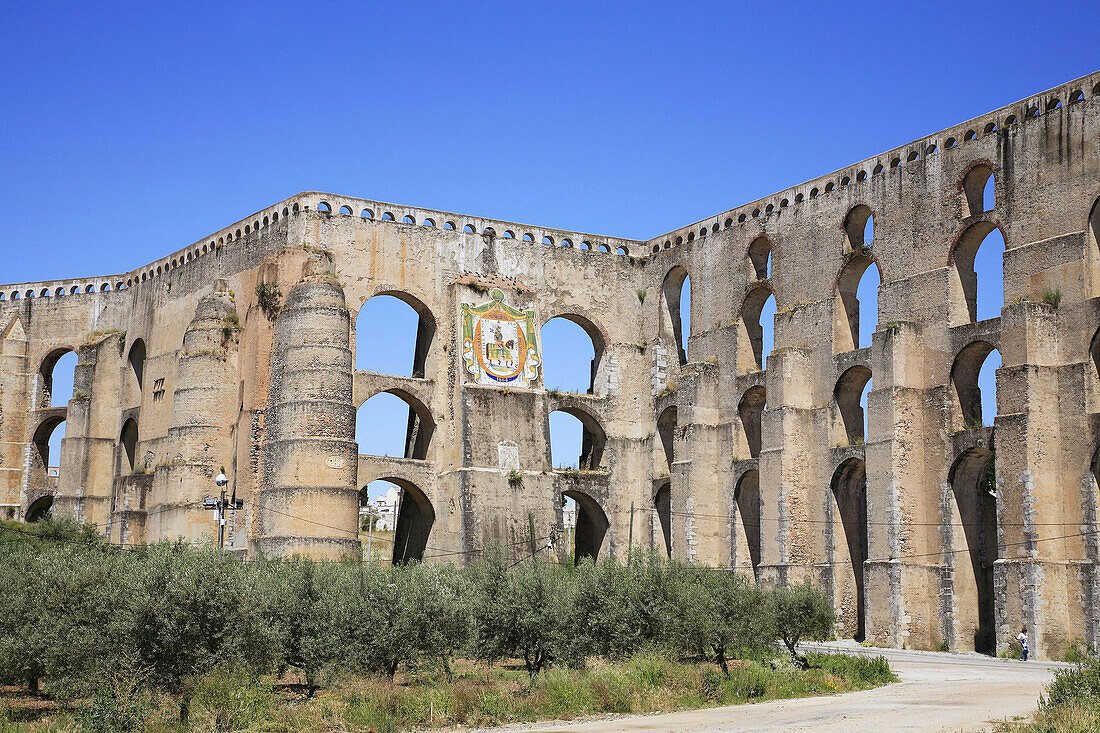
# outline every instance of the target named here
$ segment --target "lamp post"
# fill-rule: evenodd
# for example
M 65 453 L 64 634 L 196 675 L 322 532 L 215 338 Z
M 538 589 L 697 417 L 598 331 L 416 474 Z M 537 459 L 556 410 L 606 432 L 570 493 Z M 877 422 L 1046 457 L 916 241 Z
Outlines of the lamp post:
M 227 502 L 226 489 L 230 479 L 224 474 L 224 466 L 215 478 L 215 484 L 221 489 L 219 498 L 207 497 L 204 501 L 204 509 L 215 511 L 215 517 L 219 524 L 219 548 L 224 548 L 225 527 L 227 522 L 226 512 L 239 510 L 243 507 L 244 499 L 237 499 L 235 495 L 235 486 L 231 497 Z

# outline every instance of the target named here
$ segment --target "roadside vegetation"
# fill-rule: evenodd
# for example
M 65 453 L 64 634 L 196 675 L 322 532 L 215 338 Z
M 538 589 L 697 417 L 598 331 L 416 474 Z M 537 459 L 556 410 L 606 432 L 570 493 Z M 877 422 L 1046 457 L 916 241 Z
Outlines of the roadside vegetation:
M 0 733 L 19 730 L 158 731 L 395 730 L 682 709 L 870 688 L 894 679 L 884 659 L 793 653 L 795 641 L 828 638 L 835 619 L 825 596 L 808 586 L 766 590 L 730 572 L 673 562 L 651 555 L 637 556 L 627 565 L 605 562 L 572 567 L 490 551 L 466 568 L 432 565 L 377 567 L 360 562 L 328 563 L 301 560 L 240 562 L 225 552 L 173 543 L 123 549 L 104 544 L 89 527 L 47 520 L 35 525 L 0 523 Z
M 1040 699 L 1039 709 L 1031 721 L 1024 722 L 1004 723 L 998 729 L 999 733 L 1092 733 L 1100 730 L 1100 659 L 1093 657 L 1078 662 L 1073 668 L 1056 671 L 1054 679 Z

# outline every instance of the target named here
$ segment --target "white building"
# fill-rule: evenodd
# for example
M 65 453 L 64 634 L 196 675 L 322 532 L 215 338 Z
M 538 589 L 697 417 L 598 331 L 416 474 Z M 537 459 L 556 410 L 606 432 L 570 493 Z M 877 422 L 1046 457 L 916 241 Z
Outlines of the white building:
M 386 494 L 375 501 L 360 506 L 360 516 L 372 515 L 379 518 L 374 528 L 380 531 L 393 531 L 396 526 L 396 522 L 402 491 L 399 487 L 391 485 Z

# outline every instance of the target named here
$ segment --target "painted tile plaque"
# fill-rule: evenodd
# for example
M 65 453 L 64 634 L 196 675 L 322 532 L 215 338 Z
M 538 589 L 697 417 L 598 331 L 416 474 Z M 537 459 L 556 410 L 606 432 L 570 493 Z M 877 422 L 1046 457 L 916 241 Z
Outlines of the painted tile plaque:
M 466 303 L 461 304 L 462 336 L 462 356 L 466 371 L 473 376 L 476 383 L 488 386 L 505 386 L 528 389 L 537 378 L 538 368 L 541 363 L 533 309 L 521 311 L 503 303 L 504 293 L 495 287 L 490 293 L 491 301 L 476 307 Z

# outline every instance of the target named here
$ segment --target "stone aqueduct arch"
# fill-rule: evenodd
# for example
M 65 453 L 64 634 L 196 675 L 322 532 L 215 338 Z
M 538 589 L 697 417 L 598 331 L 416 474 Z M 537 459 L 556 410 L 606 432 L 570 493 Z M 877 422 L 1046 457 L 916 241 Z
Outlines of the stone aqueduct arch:
M 1058 656 L 1073 638 L 1100 646 L 1100 549 L 1094 531 L 1100 510 L 1096 478 L 1100 417 L 1100 72 L 778 193 L 643 242 L 314 192 L 302 192 L 134 271 L 99 278 L 0 285 L 0 513 L 29 520 L 49 510 L 95 523 L 116 543 L 210 536 L 210 514 L 186 509 L 223 465 L 244 504 L 228 544 L 244 554 L 337 556 L 358 551 L 357 489 L 373 478 L 389 478 L 405 488 L 394 561 L 464 562 L 495 542 L 519 558 L 534 548 L 565 561 L 562 497 L 573 497 L 582 509 L 574 557 L 624 559 L 631 545 L 752 574 L 760 583 L 814 582 L 827 589 L 840 614 L 837 631 L 885 645 L 1001 651 L 1017 626 L 1029 626 L 1036 656 Z M 538 360 L 538 329 L 553 316 L 574 319 L 594 340 L 593 385 L 587 394 L 555 394 L 534 365 L 524 385 L 476 382 L 461 310 L 490 303 L 499 301 L 532 319 L 531 358 Z M 411 377 L 354 371 L 355 316 L 362 304 L 380 293 L 400 297 L 420 314 Z M 404 457 L 360 455 L 354 439 L 357 407 L 381 391 L 399 396 L 412 406 Z M 590 459 L 580 471 L 551 468 L 547 416 L 559 408 L 583 420 Z M 78 352 L 74 396 L 65 407 L 42 404 L 47 363 L 61 348 Z M 861 274 L 873 261 L 880 270 L 877 330 L 862 343 L 853 296 Z M 1004 238 L 1003 288 L 993 293 L 974 277 L 975 248 L 995 228 Z M 979 423 L 977 371 L 994 347 L 1001 353 L 994 424 Z M 39 446 L 63 419 L 66 429 L 60 479 L 48 486 Z M 775 297 L 774 350 L 764 354 L 760 310 Z M 681 332 L 680 287 L 691 278 L 690 333 Z M 978 303 L 1000 305 L 998 318 L 975 321 Z M 865 405 L 859 399 L 871 374 L 874 382 Z

